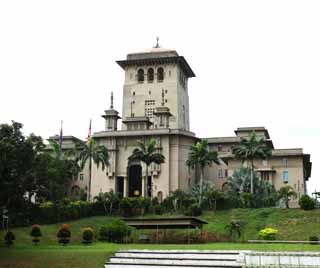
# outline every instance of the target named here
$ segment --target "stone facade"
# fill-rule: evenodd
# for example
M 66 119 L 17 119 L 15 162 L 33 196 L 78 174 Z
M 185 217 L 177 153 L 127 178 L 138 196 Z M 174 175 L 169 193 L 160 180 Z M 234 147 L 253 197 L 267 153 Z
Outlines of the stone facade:
M 168 196 L 169 192 L 178 189 L 189 192 L 197 177 L 196 171 L 189 170 L 186 165 L 190 146 L 201 140 L 190 131 L 188 85 L 188 79 L 195 76 L 187 61 L 175 51 L 157 47 L 141 52 L 128 54 L 126 60 L 116 61 L 124 70 L 122 129 L 118 130 L 119 113 L 114 109 L 112 96 L 110 109 L 106 110 L 103 116 L 105 120 L 105 130 L 96 133 L 92 136 L 98 144 L 103 144 L 108 148 L 110 155 L 110 164 L 105 172 L 93 165 L 92 178 L 91 197 L 112 190 L 118 192 L 123 196 L 141 196 L 147 186 L 149 196 L 157 196 L 160 200 Z M 275 149 L 267 131 L 264 127 L 255 127 L 253 128 L 239 128 L 235 131 L 236 135 L 232 137 L 207 138 L 211 150 L 217 150 L 222 164 L 209 166 L 205 171 L 205 179 L 211 181 L 220 188 L 224 186 L 229 176 L 242 165 L 241 161 L 233 159 L 231 151 L 232 147 L 240 142 L 241 137 L 246 137 L 254 130 L 258 137 L 263 138 L 273 151 L 272 157 L 266 161 L 256 160 L 254 164 L 262 179 L 268 180 L 277 189 L 285 185 L 290 185 L 298 192 L 299 196 L 306 193 L 306 182 L 310 176 L 311 170 L 310 155 L 304 154 L 302 149 Z M 153 164 L 149 170 L 147 185 L 143 185 L 141 178 L 146 172 L 144 164 L 140 163 L 132 163 L 127 160 L 137 145 L 138 140 L 146 142 L 151 138 L 156 140 L 157 150 L 165 156 L 165 163 L 158 165 Z M 88 172 L 86 168 L 84 172 L 80 174 L 82 180 L 78 187 L 83 187 L 88 181 Z M 295 199 L 294 206 L 298 205 Z

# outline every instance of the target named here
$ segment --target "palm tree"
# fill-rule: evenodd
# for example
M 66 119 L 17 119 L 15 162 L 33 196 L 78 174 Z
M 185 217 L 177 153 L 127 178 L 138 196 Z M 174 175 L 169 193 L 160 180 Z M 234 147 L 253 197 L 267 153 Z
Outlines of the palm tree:
M 295 192 L 291 186 L 284 186 L 283 188 L 282 186 L 278 192 L 279 199 L 280 199 L 284 200 L 286 207 L 287 208 L 289 208 L 289 202 L 291 199 L 291 197 L 297 197 L 297 193 Z
M 145 146 L 145 143 L 141 141 L 138 141 L 138 147 L 133 150 L 132 155 L 127 159 L 130 161 L 137 161 L 142 162 L 145 164 L 146 168 L 146 172 L 144 184 L 145 185 L 144 190 L 144 196 L 147 197 L 147 182 L 149 166 L 153 163 L 158 164 L 164 163 L 165 162 L 165 158 L 162 154 L 157 152 L 156 144 L 156 140 L 154 139 L 150 139 L 148 143 Z M 151 198 L 152 196 L 152 189 L 151 191 Z M 152 181 L 151 184 L 152 186 Z
M 220 163 L 218 157 L 218 155 L 216 151 L 211 151 L 209 150 L 208 141 L 206 140 L 202 140 L 201 142 L 197 142 L 196 144 L 191 146 L 189 154 L 188 159 L 186 162 L 187 166 L 193 168 L 191 169 L 200 168 L 200 181 L 199 202 L 199 206 L 201 205 L 202 199 L 203 186 L 204 174 L 204 170 L 207 165 L 212 165 L 212 161 L 213 162 L 219 165 Z
M 61 148 L 59 144 L 56 140 L 52 139 L 48 139 L 48 141 L 53 151 L 53 154 L 55 159 L 60 159 L 58 160 L 62 159 L 63 155 L 62 149 Z
M 91 198 L 91 191 L 92 169 L 92 162 L 97 165 L 97 169 L 101 164 L 102 171 L 104 171 L 107 165 L 108 167 L 109 163 L 109 156 L 108 149 L 103 145 L 97 145 L 92 137 L 89 137 L 86 143 L 84 142 L 78 142 L 76 146 L 77 152 L 77 156 L 76 158 L 80 165 L 81 170 L 83 170 L 88 160 L 89 162 L 89 174 L 88 191 L 88 195 L 87 196 L 89 201 Z
M 262 139 L 258 139 L 254 131 L 248 136 L 250 137 L 246 138 L 241 138 L 240 144 L 232 148 L 232 152 L 236 159 L 241 159 L 243 162 L 249 160 L 251 163 L 251 171 L 250 190 L 251 194 L 254 194 L 254 185 L 253 181 L 254 167 L 254 159 L 266 159 L 272 156 L 272 152 L 271 148 L 267 146 L 265 140 L 261 138 Z

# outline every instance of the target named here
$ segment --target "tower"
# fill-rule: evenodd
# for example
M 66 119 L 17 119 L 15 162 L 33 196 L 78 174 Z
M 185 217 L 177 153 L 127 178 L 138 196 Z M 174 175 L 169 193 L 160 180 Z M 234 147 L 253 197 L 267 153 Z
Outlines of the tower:
M 118 113 L 115 109 L 114 111 L 113 102 L 113 94 L 111 91 L 111 98 L 110 105 L 110 109 L 106 110 L 105 109 L 105 114 L 101 116 L 105 119 L 105 131 L 117 131 L 117 121 L 122 117 L 119 117 Z
M 156 117 L 159 113 L 170 114 L 169 123 L 165 127 L 173 129 L 190 130 L 189 113 L 188 79 L 195 76 L 192 70 L 183 56 L 179 56 L 176 51 L 162 48 L 158 45 L 153 48 L 141 52 L 128 54 L 126 60 L 116 61 L 125 70 L 125 76 L 123 90 L 123 110 L 122 115 L 124 119 L 123 130 L 129 130 L 129 121 L 142 122 L 146 125 L 146 119 L 151 123 L 149 129 L 154 129 L 160 127 Z M 156 107 L 162 107 L 160 110 Z

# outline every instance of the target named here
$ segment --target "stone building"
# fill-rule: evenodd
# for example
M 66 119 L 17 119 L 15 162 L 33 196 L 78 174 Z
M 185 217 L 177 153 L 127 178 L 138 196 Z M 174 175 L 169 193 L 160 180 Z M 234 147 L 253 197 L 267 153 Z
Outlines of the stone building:
M 124 71 L 123 102 L 121 129 L 118 128 L 120 118 L 119 113 L 113 106 L 112 96 L 110 108 L 102 116 L 105 121 L 105 129 L 99 132 L 94 133 L 93 137 L 98 144 L 103 144 L 108 148 L 110 155 L 110 164 L 105 172 L 94 166 L 92 172 L 92 178 L 91 197 L 95 196 L 102 192 L 113 190 L 121 195 L 130 197 L 143 195 L 145 186 L 149 196 L 157 196 L 160 200 L 166 197 L 172 191 L 179 189 L 189 192 L 197 176 L 195 171 L 187 169 L 186 163 L 190 146 L 201 140 L 190 131 L 189 112 L 188 79 L 196 76 L 184 57 L 179 55 L 176 51 L 157 47 L 137 53 L 128 54 L 126 60 L 116 61 Z M 275 149 L 267 131 L 264 127 L 256 127 L 252 128 L 238 128 L 233 137 L 225 137 L 205 138 L 209 141 L 210 149 L 218 151 L 222 164 L 209 166 L 205 172 L 205 179 L 209 180 L 219 187 L 224 187 L 227 177 L 232 175 L 233 171 L 242 165 L 241 161 L 234 160 L 231 153 L 231 147 L 240 142 L 241 137 L 247 136 L 254 130 L 259 137 L 264 139 L 273 151 L 272 157 L 266 161 L 256 160 L 255 165 L 262 179 L 267 180 L 278 189 L 285 185 L 291 185 L 300 195 L 306 192 L 306 183 L 311 173 L 310 155 L 303 153 L 302 149 Z M 127 161 L 139 139 L 145 142 L 152 138 L 156 140 L 157 150 L 165 156 L 165 163 L 160 165 L 153 164 L 149 171 L 147 185 L 143 185 L 142 176 L 145 176 L 145 166 L 141 163 Z M 79 184 L 75 181 L 75 187 L 82 187 L 87 181 L 87 171 L 79 175 Z

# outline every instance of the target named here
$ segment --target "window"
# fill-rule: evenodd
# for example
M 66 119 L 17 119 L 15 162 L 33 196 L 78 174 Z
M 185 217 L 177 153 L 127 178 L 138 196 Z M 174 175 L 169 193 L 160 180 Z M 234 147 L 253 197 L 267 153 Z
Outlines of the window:
M 144 70 L 143 69 L 139 69 L 137 74 L 137 78 L 138 82 L 143 82 L 144 80 Z
M 288 159 L 287 158 L 283 158 L 282 160 L 282 164 L 286 169 L 288 166 Z
M 147 74 L 147 78 L 148 82 L 153 82 L 154 78 L 154 70 L 151 68 L 149 68 Z
M 282 176 L 282 178 L 284 183 L 288 183 L 288 171 L 283 171 Z
M 162 82 L 164 79 L 164 71 L 162 67 L 161 67 L 157 69 L 157 78 L 158 82 Z
M 227 179 L 228 175 L 228 170 L 225 170 L 225 176 Z
M 268 161 L 266 160 L 262 160 L 262 164 L 263 166 L 267 166 L 268 165 Z
M 218 145 L 218 152 L 221 152 L 222 150 L 222 145 Z
M 218 171 L 218 178 L 223 178 L 223 171 L 224 170 L 220 169 Z
M 265 180 L 268 181 L 269 179 L 269 172 L 267 171 L 261 171 L 260 174 L 261 180 Z
M 84 177 L 84 174 L 82 173 L 80 173 L 79 178 L 80 181 L 83 181 Z

